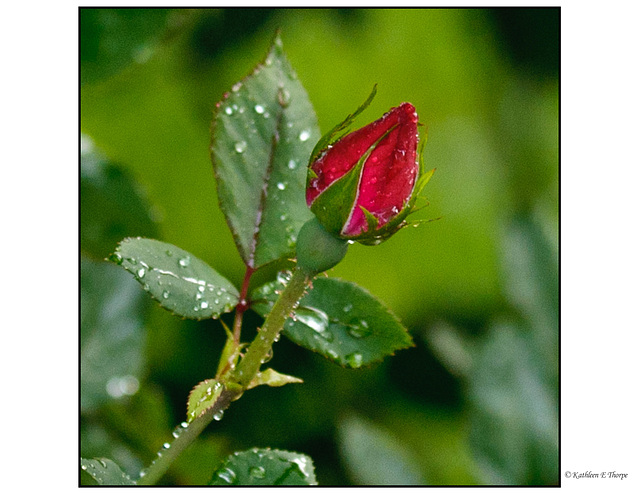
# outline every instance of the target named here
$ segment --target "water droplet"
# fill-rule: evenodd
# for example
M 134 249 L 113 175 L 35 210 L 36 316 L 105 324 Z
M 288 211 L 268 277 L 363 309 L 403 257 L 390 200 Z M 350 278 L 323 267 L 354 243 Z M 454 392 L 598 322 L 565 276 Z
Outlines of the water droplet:
M 368 322 L 359 318 L 355 318 L 348 322 L 348 326 L 347 333 L 353 337 L 358 339 L 363 338 L 369 336 L 372 332 L 372 330 L 369 326 Z
M 163 444 L 163 448 L 165 449 L 169 449 L 171 446 L 171 444 L 167 442 Z
M 361 353 L 356 352 L 348 355 L 345 358 L 348 365 L 353 368 L 358 368 L 362 365 L 363 361 L 363 357 Z
M 290 103 L 290 99 L 291 99 L 289 91 L 282 87 L 280 87 L 278 91 L 278 103 L 284 108 L 288 107 Z
M 174 255 L 173 254 L 172 251 L 168 250 L 166 250 L 166 255 L 170 257 Z
M 284 214 L 279 217 L 281 221 L 285 221 L 287 218 L 288 217 Z
M 326 313 L 318 309 L 309 307 L 301 307 L 296 310 L 296 319 L 316 332 L 323 333 L 327 330 L 329 323 L 329 319 Z
M 230 107 L 226 107 L 225 109 L 225 113 L 228 115 L 232 115 L 233 113 L 233 109 Z
M 200 285 L 198 288 L 198 291 L 202 293 L 203 292 L 205 291 L 205 287 L 204 285 Z
M 353 305 L 350 303 L 343 307 L 343 311 L 348 313 L 350 311 L 353 309 Z
M 121 265 L 123 260 L 122 256 L 118 253 L 114 253 L 109 256 L 109 260 L 119 265 Z
M 217 477 L 230 484 L 234 483 L 236 479 L 236 473 L 231 469 L 227 467 L 224 468 L 218 472 Z
M 303 130 L 299 135 L 299 137 L 300 141 L 304 142 L 308 140 L 310 138 L 311 134 L 309 130 Z
M 246 150 L 247 146 L 247 143 L 244 141 L 240 141 L 236 143 L 235 142 L 234 148 L 237 153 L 242 153 Z
M 295 160 L 294 159 L 290 159 L 288 163 L 288 167 L 290 170 L 294 170 L 295 169 L 297 165 Z
M 137 274 L 139 278 L 143 278 L 144 277 L 146 272 L 145 269 L 146 268 L 140 268 L 137 272 Z
M 190 257 L 184 257 L 186 258 L 181 258 L 178 263 L 181 267 L 185 267 L 189 266 L 190 262 Z
M 220 410 L 213 414 L 213 418 L 215 421 L 219 421 L 223 418 L 224 412 L 224 410 Z
M 254 110 L 259 114 L 263 114 L 265 112 L 265 108 L 261 105 L 258 104 L 254 106 Z
M 287 285 L 287 284 L 291 277 L 291 273 L 286 271 L 282 271 L 277 274 L 277 278 L 276 279 L 279 284 L 283 285 Z
M 203 309 L 207 309 L 209 307 L 209 303 L 207 301 L 203 301 L 200 303 L 200 307 Z
M 237 92 L 242 87 L 242 83 L 240 81 L 232 86 L 232 92 Z
M 285 190 L 286 188 L 286 184 L 284 183 L 279 182 L 278 184 L 277 182 L 277 188 L 280 190 Z
M 262 479 L 265 477 L 266 472 L 263 466 L 255 466 L 255 467 L 251 467 L 249 471 L 250 476 L 255 478 Z

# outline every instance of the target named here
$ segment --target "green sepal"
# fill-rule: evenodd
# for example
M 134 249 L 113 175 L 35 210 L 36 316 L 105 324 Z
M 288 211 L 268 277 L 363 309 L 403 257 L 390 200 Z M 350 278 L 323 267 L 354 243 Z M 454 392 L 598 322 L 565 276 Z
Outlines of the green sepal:
M 309 164 L 312 164 L 317 159 L 320 154 L 334 142 L 342 138 L 342 136 L 336 138 L 336 135 L 350 126 L 359 114 L 363 112 L 371 103 L 377 92 L 377 84 L 374 84 L 373 88 L 370 94 L 363 104 L 359 106 L 357 110 L 345 118 L 345 120 L 338 124 L 322 137 L 315 146 L 311 154 Z
M 221 319 L 220 321 L 227 335 L 227 339 L 221 355 L 216 375 L 216 379 L 221 380 L 228 376 L 228 374 L 234 370 L 240 356 L 241 351 L 247 344 L 241 344 L 236 342 L 231 332 L 225 323 Z
M 378 227 L 379 222 L 377 218 L 377 217 L 370 212 L 364 207 L 360 205 L 361 206 L 359 206 L 365 216 L 365 217 L 367 224 L 367 232 L 374 232 Z
M 323 226 L 329 233 L 340 236 L 343 228 L 349 219 L 353 206 L 357 199 L 359 182 L 364 164 L 367 158 L 362 159 L 346 173 L 342 177 L 335 181 L 323 191 L 313 202 L 310 207 L 311 210 L 320 221 Z

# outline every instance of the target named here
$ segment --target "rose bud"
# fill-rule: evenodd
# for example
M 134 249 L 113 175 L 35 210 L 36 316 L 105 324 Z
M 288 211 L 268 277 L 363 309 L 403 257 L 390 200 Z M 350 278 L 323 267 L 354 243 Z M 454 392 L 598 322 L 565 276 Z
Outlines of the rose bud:
M 417 194 L 424 186 L 434 171 L 424 174 L 417 160 L 418 131 L 418 118 L 413 104 L 405 103 L 390 110 L 378 120 L 331 143 L 332 136 L 346 127 L 368 104 L 375 93 L 375 87 L 368 101 L 320 141 L 313 152 L 308 173 L 306 196 L 307 204 L 325 229 L 330 233 L 342 239 L 355 240 L 368 245 L 378 244 L 406 225 L 405 218 L 413 209 Z

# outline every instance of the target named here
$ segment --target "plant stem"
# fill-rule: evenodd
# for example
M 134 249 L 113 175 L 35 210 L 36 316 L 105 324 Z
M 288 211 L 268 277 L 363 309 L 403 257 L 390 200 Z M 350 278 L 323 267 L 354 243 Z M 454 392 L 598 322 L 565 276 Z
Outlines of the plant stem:
M 236 383 L 241 387 L 240 391 L 225 390 L 211 410 L 222 411 L 228 407 L 231 401 L 239 398 L 242 389 L 246 389 L 258 372 L 263 362 L 270 352 L 273 344 L 281 331 L 287 318 L 289 317 L 316 273 L 296 266 L 291 278 L 271 310 L 258 334 L 249 347 L 236 369 L 229 378 L 229 382 Z M 201 414 L 184 428 L 168 447 L 161 450 L 156 458 L 137 482 L 138 485 L 153 485 L 159 481 L 166 472 L 173 461 L 194 441 L 213 419 L 213 414 Z M 245 293 L 252 270 L 248 269 L 243 286 L 243 293 Z M 236 319 L 234 330 L 238 324 Z
M 239 302 L 236 308 L 236 310 L 233 327 L 233 333 L 234 341 L 237 346 L 240 342 L 240 339 L 243 315 L 248 307 L 247 295 L 250 279 L 256 269 L 247 266 L 239 297 Z
M 291 278 L 265 320 L 263 326 L 259 329 L 258 334 L 248 348 L 244 356 L 233 373 L 231 379 L 246 389 L 259 370 L 262 364 L 269 354 L 273 344 L 283 327 L 286 320 L 291 314 L 298 302 L 302 297 L 307 287 L 316 273 L 304 270 L 298 266 L 294 270 Z
M 154 485 L 162 478 L 172 463 L 202 432 L 214 418 L 214 415 L 206 413 L 199 416 L 189 423 L 186 427 L 174 430 L 174 440 L 166 447 L 159 451 L 156 458 L 137 481 L 136 485 Z M 223 392 L 212 408 L 217 411 L 221 411 L 227 408 L 235 395 L 227 390 Z
M 192 421 L 170 445 L 169 449 L 164 449 L 159 452 L 158 456 L 146 470 L 144 475 L 135 483 L 138 485 L 153 485 L 157 483 L 166 472 L 171 464 L 199 435 L 209 423 L 213 420 L 213 416 L 209 414 L 205 414 Z

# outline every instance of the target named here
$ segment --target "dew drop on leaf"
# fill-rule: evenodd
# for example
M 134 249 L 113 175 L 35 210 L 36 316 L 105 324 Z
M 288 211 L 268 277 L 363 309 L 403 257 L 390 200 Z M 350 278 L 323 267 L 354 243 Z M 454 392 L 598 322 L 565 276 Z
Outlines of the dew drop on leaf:
M 181 258 L 178 263 L 181 267 L 185 267 L 189 266 L 190 262 L 190 258 L 188 257 L 184 257 L 186 258 Z
M 326 332 L 329 324 L 329 319 L 327 315 L 324 311 L 315 308 L 307 307 L 301 307 L 296 310 L 297 321 L 301 322 L 316 332 L 321 333 Z
M 254 106 L 254 110 L 259 114 L 263 114 L 265 112 L 265 108 L 261 105 L 258 104 Z
M 310 138 L 311 134 L 309 130 L 303 130 L 299 135 L 299 137 L 300 141 L 304 142 L 308 140 Z
M 236 143 L 235 142 L 234 148 L 237 153 L 242 153 L 246 150 L 247 146 L 247 143 L 244 141 L 240 141 Z
M 218 472 L 217 477 L 230 484 L 234 483 L 236 479 L 236 473 L 231 469 L 227 467 L 225 467 L 225 468 Z
M 286 188 L 286 184 L 281 182 L 277 183 L 277 188 L 280 190 L 285 190 Z
M 250 476 L 254 478 L 262 479 L 264 478 L 266 473 L 264 467 L 260 466 L 255 466 L 250 468 L 249 472 Z
M 140 268 L 137 272 L 137 274 L 139 278 L 143 278 L 144 277 L 146 272 L 145 269 L 146 268 Z
M 294 170 L 296 167 L 296 161 L 294 159 L 290 159 L 288 163 L 288 167 L 290 170 Z
M 347 364 L 353 368 L 358 368 L 362 366 L 363 358 L 362 354 L 356 352 L 351 354 L 350 354 L 345 357 Z

